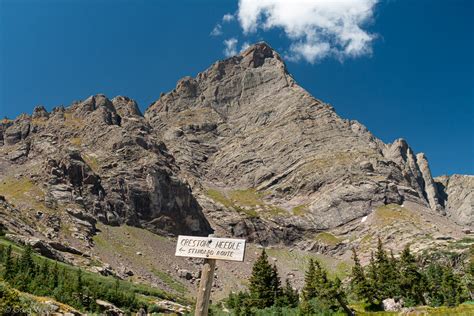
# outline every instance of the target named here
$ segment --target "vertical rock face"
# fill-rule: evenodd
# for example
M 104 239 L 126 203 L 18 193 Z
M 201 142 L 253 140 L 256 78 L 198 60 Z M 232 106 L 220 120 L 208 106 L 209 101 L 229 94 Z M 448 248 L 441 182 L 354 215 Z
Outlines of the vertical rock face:
M 442 207 L 440 203 L 440 199 L 438 193 L 438 189 L 432 177 L 431 173 L 426 156 L 422 153 L 418 153 L 416 157 L 417 163 L 421 172 L 423 178 L 424 186 L 424 190 L 427 199 L 432 210 L 436 210 L 440 212 L 445 216 L 445 212 Z
M 448 216 L 457 223 L 470 227 L 474 227 L 474 176 L 464 175 L 453 175 L 451 176 L 444 176 L 435 178 L 435 183 L 443 205 Z

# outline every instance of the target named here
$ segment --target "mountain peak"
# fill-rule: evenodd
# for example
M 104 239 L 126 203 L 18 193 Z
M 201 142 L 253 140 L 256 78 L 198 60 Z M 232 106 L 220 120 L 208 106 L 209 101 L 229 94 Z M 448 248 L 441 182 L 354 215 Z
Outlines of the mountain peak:
M 266 58 L 274 58 L 283 63 L 283 61 L 280 56 L 270 45 L 265 42 L 259 42 L 252 45 L 243 51 L 240 55 L 244 60 L 244 61 L 248 61 L 247 65 L 256 68 L 262 66 Z

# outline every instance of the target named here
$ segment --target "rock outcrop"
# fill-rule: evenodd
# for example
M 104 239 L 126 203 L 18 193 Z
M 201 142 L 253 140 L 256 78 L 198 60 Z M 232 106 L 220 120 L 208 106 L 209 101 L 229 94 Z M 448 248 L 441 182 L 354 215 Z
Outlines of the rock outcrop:
M 160 234 L 189 234 L 206 235 L 212 231 L 188 184 L 177 176 L 179 169 L 163 142 L 150 134 L 151 128 L 143 117 L 134 101 L 124 97 L 117 97 L 111 101 L 101 94 L 75 103 L 68 108 L 58 107 L 48 114 L 43 107 L 36 107 L 32 116 L 23 115 L 14 121 L 2 125 L 4 142 L 0 164 L 3 184 L 0 190 L 7 200 L 26 213 L 41 211 L 43 219 L 54 213 L 58 214 L 58 231 L 50 231 L 45 222 L 46 237 L 54 239 L 71 233 L 77 239 L 90 242 L 90 237 L 95 234 L 95 225 L 97 220 L 110 225 L 126 224 L 143 227 Z M 66 234 L 62 228 L 66 221 L 73 231 Z
M 443 176 L 435 178 L 435 182 L 439 195 L 442 199 L 442 204 L 448 216 L 454 221 L 461 225 L 464 225 L 472 229 L 474 226 L 474 176 L 462 175 L 453 175 L 451 176 Z

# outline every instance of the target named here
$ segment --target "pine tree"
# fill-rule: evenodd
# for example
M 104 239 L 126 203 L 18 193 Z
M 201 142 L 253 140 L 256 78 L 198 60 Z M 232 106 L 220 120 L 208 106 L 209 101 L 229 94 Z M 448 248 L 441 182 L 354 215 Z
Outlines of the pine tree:
M 403 297 L 404 296 L 406 305 L 410 306 L 411 305 L 426 304 L 424 297 L 424 293 L 426 286 L 425 280 L 423 275 L 419 271 L 417 266 L 415 257 L 410 252 L 409 246 L 406 246 L 401 255 L 400 264 L 400 270 L 401 274 L 400 287 Z
M 474 259 L 471 259 L 471 260 L 468 265 L 466 270 L 465 277 L 466 286 L 468 291 L 469 296 L 471 300 L 474 300 Z
M 12 281 L 15 275 L 16 271 L 16 265 L 14 260 L 12 256 L 12 248 L 9 244 L 5 251 L 4 258 L 4 262 L 5 268 L 3 274 L 4 279 L 7 281 Z
M 455 274 L 452 267 L 449 266 L 444 268 L 440 289 L 444 299 L 444 305 L 452 307 L 460 304 L 469 298 L 468 297 L 463 288 L 463 285 L 458 275 Z
M 277 268 L 275 264 L 274 264 L 272 268 L 271 286 L 271 288 L 273 295 L 273 305 L 276 301 L 282 295 L 281 282 L 279 277 Z
M 19 270 L 23 272 L 28 272 L 34 269 L 34 264 L 32 256 L 32 249 L 30 245 L 28 245 L 25 249 L 21 257 L 20 256 L 19 266 Z
M 33 261 L 32 254 L 32 250 L 31 246 L 27 246 L 19 259 L 17 263 L 17 272 L 12 283 L 13 286 L 21 291 L 30 291 L 33 289 L 29 289 L 31 282 L 34 277 L 35 273 L 35 265 Z
M 49 282 L 48 286 L 51 291 L 52 291 L 58 287 L 59 285 L 59 270 L 57 261 L 56 261 L 53 266 L 50 273 L 51 277 L 50 279 L 49 277 Z
M 441 288 L 443 277 L 444 269 L 440 264 L 436 263 L 431 263 L 426 270 L 427 285 L 428 297 L 430 306 L 436 307 L 443 305 L 444 301 L 444 297 Z
M 277 299 L 276 304 L 278 306 L 285 306 L 293 308 L 297 307 L 299 302 L 299 295 L 297 290 L 293 289 L 293 288 L 288 278 L 287 280 L 286 278 L 285 285 L 282 289 L 282 293 L 280 297 Z
M 363 300 L 371 306 L 374 305 L 374 289 L 369 283 L 367 279 L 363 268 L 358 257 L 356 250 L 353 247 L 352 252 L 352 258 L 354 262 L 350 279 L 350 283 L 352 290 L 356 296 L 359 300 Z
M 388 271 L 389 277 L 388 279 L 389 283 L 387 287 L 388 291 L 388 296 L 392 298 L 396 298 L 400 296 L 401 295 L 400 290 L 400 274 L 399 263 L 397 259 L 396 259 L 392 250 L 390 250 L 390 257 L 388 260 Z
M 381 303 L 380 294 L 380 287 L 378 283 L 379 278 L 378 277 L 378 270 L 375 261 L 374 255 L 375 254 L 371 253 L 370 261 L 368 266 L 367 269 L 367 275 L 366 277 L 368 288 L 370 288 L 372 292 L 372 298 L 370 304 L 373 308 Z
M 264 249 L 261 254 L 255 263 L 251 274 L 249 288 L 252 301 L 252 306 L 259 308 L 263 308 L 273 306 L 275 297 L 274 294 L 275 287 L 274 282 L 274 272 L 272 267 L 268 261 L 268 257 Z
M 75 287 L 74 291 L 77 297 L 78 301 L 78 305 L 83 306 L 84 300 L 84 294 L 83 296 L 84 287 L 82 275 L 82 270 L 79 268 L 78 267 L 76 274 L 76 280 Z
M 378 290 L 381 301 L 386 298 L 392 298 L 395 294 L 395 281 L 393 277 L 394 272 L 390 261 L 383 247 L 383 244 L 380 238 L 378 238 L 377 250 L 375 256 L 376 280 L 376 286 Z
M 314 283 L 316 273 L 314 260 L 310 257 L 308 268 L 306 272 L 305 273 L 304 285 L 303 290 L 303 296 L 304 300 L 308 301 L 315 297 L 316 297 L 316 293 L 315 282 Z

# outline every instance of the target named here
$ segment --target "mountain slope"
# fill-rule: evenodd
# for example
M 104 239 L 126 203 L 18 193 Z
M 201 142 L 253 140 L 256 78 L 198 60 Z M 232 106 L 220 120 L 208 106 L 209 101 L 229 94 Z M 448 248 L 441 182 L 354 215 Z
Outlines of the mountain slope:
M 375 137 L 360 123 L 342 119 L 335 113 L 332 107 L 316 99 L 295 83 L 278 54 L 263 42 L 249 48 L 240 55 L 216 63 L 194 78 L 185 78 L 178 82 L 176 89 L 164 95 L 147 109 L 145 116 L 158 138 L 162 139 L 182 168 L 181 173 L 200 194 L 200 202 L 204 205 L 209 197 L 220 206 L 240 212 L 244 219 L 231 212 L 207 212 L 217 225 L 237 236 L 249 236 L 260 242 L 294 241 L 306 233 L 337 227 L 368 214 L 376 207 L 392 203 L 401 204 L 406 200 L 440 213 L 444 212 L 424 154 L 416 155 L 403 139 L 387 145 Z
M 144 259 L 108 258 L 95 251 L 114 243 L 116 236 L 100 225 L 142 228 L 157 234 L 172 236 L 180 234 L 206 235 L 215 230 L 217 235 L 241 237 L 258 244 L 297 247 L 301 250 L 322 253 L 346 260 L 351 247 L 363 247 L 379 237 L 394 250 L 412 242 L 417 250 L 448 246 L 451 239 L 460 239 L 473 224 L 473 176 L 456 176 L 433 179 L 425 155 L 415 153 L 403 138 L 386 145 L 358 122 L 340 118 L 331 106 L 316 99 L 298 85 L 288 72 L 282 58 L 265 43 L 257 43 L 237 56 L 217 62 L 194 78 L 186 77 L 179 81 L 175 89 L 163 95 L 142 114 L 133 100 L 120 96 L 110 100 L 100 94 L 66 107 L 57 107 L 50 114 L 42 107 L 36 107 L 32 115 L 22 115 L 14 120 L 4 120 L 0 126 L 0 223 L 24 243 L 34 243 L 38 249 L 61 260 L 89 266 L 101 261 L 108 268 L 100 271 L 127 277 L 120 262 L 128 262 L 148 282 L 156 266 L 145 266 Z M 136 256 L 140 249 L 124 249 L 124 256 Z M 147 245 L 147 240 L 137 240 L 135 245 Z M 169 243 L 162 251 L 171 256 Z

